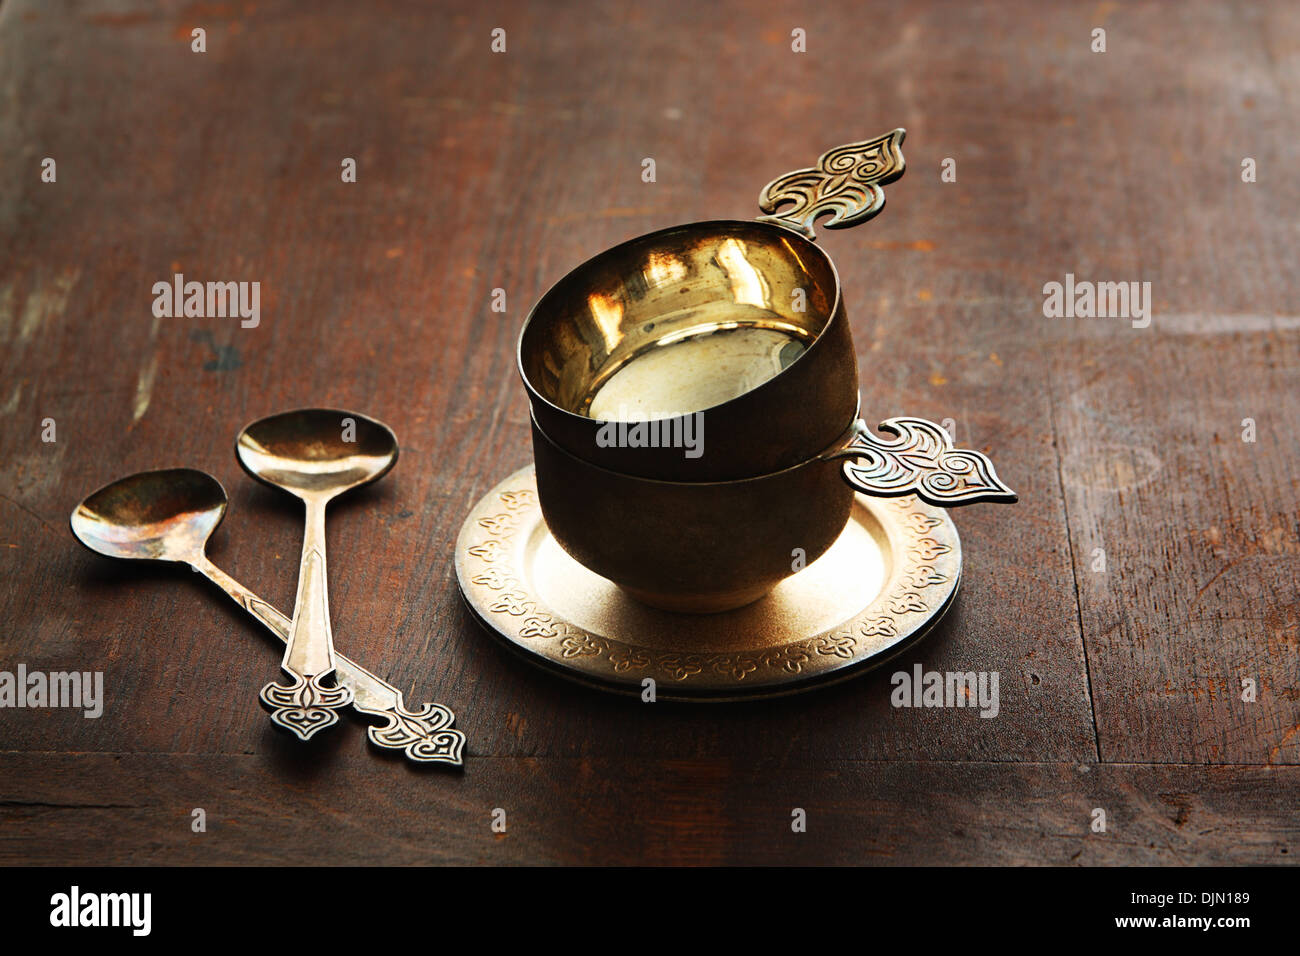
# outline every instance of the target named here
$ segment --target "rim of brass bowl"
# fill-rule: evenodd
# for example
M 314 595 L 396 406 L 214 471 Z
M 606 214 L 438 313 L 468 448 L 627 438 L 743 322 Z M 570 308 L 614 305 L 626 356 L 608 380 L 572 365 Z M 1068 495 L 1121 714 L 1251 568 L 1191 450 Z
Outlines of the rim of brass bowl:
M 840 475 L 840 462 L 832 455 L 855 434 L 851 428 L 816 455 L 773 473 L 717 482 L 673 482 L 615 472 L 578 458 L 549 440 L 534 417 L 532 421 L 535 469 L 540 505 L 552 537 L 571 557 L 644 603 L 665 610 L 686 613 L 714 613 L 735 609 L 760 599 L 795 571 L 791 560 L 797 547 L 809 565 L 829 549 L 847 524 L 856 490 Z M 737 562 L 720 565 L 717 559 L 723 551 Z M 660 523 L 672 520 L 669 532 Z
M 557 445 L 584 460 L 621 474 L 679 482 L 727 481 L 773 473 L 817 456 L 855 421 L 858 403 L 858 370 L 838 273 L 828 253 L 794 230 L 769 222 L 723 219 L 679 225 L 637 236 L 597 254 L 568 272 L 539 299 L 525 319 L 518 339 L 517 364 L 535 416 L 545 434 Z M 730 239 L 749 239 L 770 254 L 769 269 L 779 261 L 788 272 L 780 289 L 761 299 L 764 307 L 812 336 L 805 350 L 776 375 L 737 397 L 699 411 L 704 443 L 701 456 L 689 459 L 680 448 L 600 447 L 596 436 L 607 423 L 577 411 L 609 376 L 665 335 L 653 333 L 656 322 L 675 313 L 666 304 L 675 295 L 677 308 L 727 300 L 717 295 L 690 297 L 691 287 L 706 277 L 710 294 L 730 286 L 733 298 L 755 290 L 734 279 L 710 256 L 693 260 L 683 279 L 672 279 L 692 253 L 719 249 Z M 805 288 L 806 312 L 794 312 L 789 291 L 797 286 Z M 645 294 L 628 306 L 627 291 L 639 282 Z M 763 272 L 756 285 L 767 290 L 777 276 Z M 651 286 L 648 274 L 658 271 L 663 282 Z M 712 265 L 717 274 L 705 277 L 700 268 Z

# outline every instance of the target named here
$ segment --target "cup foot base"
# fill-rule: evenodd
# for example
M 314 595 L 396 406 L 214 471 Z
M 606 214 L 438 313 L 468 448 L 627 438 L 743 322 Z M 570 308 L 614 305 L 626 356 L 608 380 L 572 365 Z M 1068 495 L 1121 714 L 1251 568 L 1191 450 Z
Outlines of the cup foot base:
M 759 600 L 771 592 L 775 585 L 766 585 L 758 587 L 719 594 L 693 595 L 688 596 L 654 593 L 621 585 L 623 591 L 638 601 L 655 609 L 676 613 L 712 615 L 740 609 Z

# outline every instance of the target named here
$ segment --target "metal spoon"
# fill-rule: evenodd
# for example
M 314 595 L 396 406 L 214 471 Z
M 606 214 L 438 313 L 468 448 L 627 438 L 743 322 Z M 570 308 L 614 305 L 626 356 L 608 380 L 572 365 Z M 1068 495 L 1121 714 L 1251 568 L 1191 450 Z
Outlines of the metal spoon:
M 184 562 L 213 582 L 286 644 L 292 624 L 283 614 L 214 565 L 205 554 L 207 540 L 221 522 L 227 506 L 227 495 L 218 481 L 206 473 L 190 469 L 172 469 L 134 474 L 97 490 L 78 505 L 71 515 L 71 529 L 80 542 L 95 552 L 113 558 Z M 462 731 L 451 729 L 456 717 L 448 707 L 430 703 L 413 712 L 405 706 L 402 692 L 340 653 L 336 658 L 338 683 L 354 692 L 353 706 L 360 712 L 386 719 L 386 725 L 368 727 L 369 739 L 379 747 L 404 751 L 413 762 L 461 765 L 465 739 Z
M 292 684 L 267 683 L 260 695 L 274 722 L 305 740 L 338 720 L 336 711 L 351 702 L 347 689 L 325 683 L 336 667 L 329 611 L 326 560 L 325 512 L 330 500 L 348 490 L 378 479 L 394 466 L 399 452 L 395 436 L 385 425 L 355 413 L 337 410 L 303 409 L 266 417 L 243 428 L 236 440 L 236 453 L 241 465 L 253 478 L 298 496 L 306 505 L 306 520 L 296 601 L 282 669 L 294 680 Z

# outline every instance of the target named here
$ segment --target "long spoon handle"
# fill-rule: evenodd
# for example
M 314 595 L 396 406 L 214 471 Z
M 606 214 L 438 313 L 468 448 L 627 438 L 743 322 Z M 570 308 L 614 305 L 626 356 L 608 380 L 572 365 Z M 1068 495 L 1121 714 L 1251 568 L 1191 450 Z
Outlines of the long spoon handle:
M 358 712 L 386 719 L 386 725 L 368 727 L 368 736 L 375 745 L 388 749 L 404 751 L 408 759 L 418 763 L 441 763 L 462 767 L 465 735 L 454 727 L 455 714 L 442 704 L 427 703 L 415 712 L 407 708 L 401 691 L 344 655 L 335 653 L 336 675 L 340 685 L 351 690 L 354 695 L 352 705 Z M 195 565 L 196 569 L 212 581 L 284 643 L 288 643 L 292 623 L 289 618 L 224 572 L 205 557 L 202 564 Z
M 325 526 L 326 499 L 313 495 L 305 497 L 306 519 L 296 601 L 281 669 L 294 680 L 290 685 L 270 682 L 261 689 L 260 699 L 271 712 L 272 721 L 304 741 L 338 721 L 337 710 L 352 703 L 352 691 L 341 685 L 327 686 L 326 681 L 336 670 L 329 611 L 326 561 Z

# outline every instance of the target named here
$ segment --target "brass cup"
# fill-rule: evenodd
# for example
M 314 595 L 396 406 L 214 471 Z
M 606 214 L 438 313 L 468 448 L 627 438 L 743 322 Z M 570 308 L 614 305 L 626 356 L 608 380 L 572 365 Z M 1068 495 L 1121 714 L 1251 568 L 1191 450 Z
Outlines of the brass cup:
M 537 485 L 543 515 L 557 542 L 577 561 L 651 605 L 674 611 L 717 612 L 748 604 L 830 548 L 848 522 L 854 491 L 875 495 L 916 494 L 931 504 L 950 506 L 982 500 L 1015 500 L 982 454 L 954 448 L 946 431 L 921 419 L 889 419 L 881 427 L 897 436 L 882 440 L 857 419 L 857 368 L 838 278 L 829 257 L 812 242 L 814 221 L 827 214 L 826 227 L 841 228 L 870 219 L 884 206 L 882 185 L 903 174 L 902 129 L 873 140 L 836 148 L 823 155 L 816 166 L 774 180 L 761 194 L 762 220 L 702 222 L 668 229 L 624 242 L 578 267 L 541 298 L 526 320 L 519 341 L 518 365 L 532 406 Z M 674 441 L 632 441 L 607 441 L 614 420 L 635 424 L 688 416 L 703 443 L 695 456 Z M 612 392 L 639 403 L 635 414 L 601 418 Z M 744 365 L 732 347 L 738 342 L 756 347 L 758 366 Z M 682 394 L 697 402 L 693 408 L 673 404 Z

